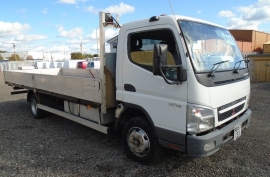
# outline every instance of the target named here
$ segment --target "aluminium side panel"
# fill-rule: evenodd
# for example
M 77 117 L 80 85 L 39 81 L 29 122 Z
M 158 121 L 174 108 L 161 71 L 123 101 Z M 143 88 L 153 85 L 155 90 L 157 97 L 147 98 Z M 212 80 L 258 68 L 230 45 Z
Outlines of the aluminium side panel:
M 5 81 L 11 85 L 14 84 L 32 88 L 51 92 L 76 98 L 90 101 L 102 104 L 100 85 L 101 80 L 97 79 L 82 77 L 76 77 L 76 70 L 73 76 L 64 76 L 60 75 L 60 69 L 49 69 L 47 70 L 27 70 L 5 71 L 4 73 Z
M 4 71 L 4 76 L 5 82 L 12 84 L 15 84 L 28 87 L 33 87 L 33 85 L 32 74 L 30 73 L 10 72 L 12 71 Z
M 43 74 L 52 75 L 56 75 L 58 74 L 60 69 L 33 69 L 29 70 L 18 70 L 8 71 L 4 71 L 4 74 L 5 82 L 12 84 L 14 84 L 29 87 L 35 87 L 33 84 L 33 79 L 34 75 Z
M 66 68 L 62 68 L 61 71 L 61 75 L 64 76 L 69 76 L 78 77 L 89 78 L 100 79 L 100 70 L 98 69 L 74 69 Z
M 51 92 L 60 94 L 77 98 L 87 100 L 98 103 L 101 103 L 100 82 L 101 81 L 97 79 L 87 78 L 75 77 L 63 76 L 35 75 L 34 77 L 35 83 L 35 87 L 38 89 L 45 90 Z

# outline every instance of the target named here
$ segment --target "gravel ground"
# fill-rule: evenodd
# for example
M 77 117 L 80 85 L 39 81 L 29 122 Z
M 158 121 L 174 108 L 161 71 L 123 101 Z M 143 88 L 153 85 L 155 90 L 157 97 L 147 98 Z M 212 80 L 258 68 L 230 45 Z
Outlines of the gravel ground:
M 26 101 L 26 94 L 10 96 L 11 87 L 4 84 L 3 75 L 0 75 L 0 176 L 110 176 L 188 176 L 270 176 L 270 120 L 269 116 L 270 112 L 270 84 L 261 83 L 259 84 L 252 84 L 252 93 L 250 107 L 253 112 L 251 125 L 248 129 L 242 132 L 242 136 L 236 141 L 231 141 L 222 147 L 222 149 L 210 157 L 195 159 L 190 158 L 178 152 L 166 150 L 164 154 L 155 164 L 148 166 L 144 166 L 126 158 L 123 152 L 123 148 L 121 144 L 121 139 L 114 135 L 105 135 L 86 127 L 58 116 L 52 116 L 39 120 L 33 119 Z

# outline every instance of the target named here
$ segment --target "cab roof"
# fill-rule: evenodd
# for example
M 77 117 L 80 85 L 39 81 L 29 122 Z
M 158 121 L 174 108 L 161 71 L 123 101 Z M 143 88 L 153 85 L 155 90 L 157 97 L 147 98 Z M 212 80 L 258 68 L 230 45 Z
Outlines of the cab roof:
M 153 16 L 158 18 L 158 20 L 154 21 L 149 20 L 154 17 L 151 17 L 147 19 L 140 20 L 127 23 L 122 25 L 122 28 L 127 29 L 125 28 L 135 29 L 133 28 L 144 27 L 154 25 L 162 25 L 166 24 L 177 25 L 177 21 L 180 20 L 184 20 L 197 22 L 207 24 L 213 26 L 215 26 L 220 28 L 227 29 L 217 24 L 206 21 L 203 20 L 190 17 L 178 15 L 175 16 L 171 15 L 164 15 L 160 16 Z

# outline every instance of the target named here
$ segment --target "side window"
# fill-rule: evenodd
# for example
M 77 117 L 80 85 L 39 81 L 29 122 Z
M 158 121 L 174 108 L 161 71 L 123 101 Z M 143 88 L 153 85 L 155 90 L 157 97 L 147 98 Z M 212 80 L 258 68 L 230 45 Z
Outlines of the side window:
M 159 29 L 161 30 L 142 31 L 144 32 L 133 33 L 129 34 L 128 39 L 128 55 L 131 62 L 151 72 L 152 72 L 153 68 L 153 50 L 154 44 L 167 44 L 168 46 L 167 61 L 167 65 L 175 65 L 181 63 L 180 58 L 177 52 L 176 48 L 177 44 L 176 44 L 174 36 L 171 30 L 167 29 Z
M 113 48 L 117 48 L 117 42 L 116 42 L 112 44 L 113 46 Z

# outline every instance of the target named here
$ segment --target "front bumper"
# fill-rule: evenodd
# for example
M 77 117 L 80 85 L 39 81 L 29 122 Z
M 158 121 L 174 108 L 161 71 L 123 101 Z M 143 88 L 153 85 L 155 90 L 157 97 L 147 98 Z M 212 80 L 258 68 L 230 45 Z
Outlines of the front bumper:
M 221 146 L 233 138 L 234 127 L 240 124 L 242 124 L 242 130 L 247 128 L 248 127 L 251 120 L 251 110 L 248 109 L 241 117 L 222 128 L 220 130 L 214 131 L 206 135 L 200 136 L 196 136 L 188 135 L 187 138 L 187 154 L 191 157 L 204 157 L 209 156 L 213 154 L 219 150 L 220 146 Z M 212 149 L 208 151 L 207 152 L 204 148 L 206 144 L 211 143 L 211 142 L 215 142 L 215 147 Z

